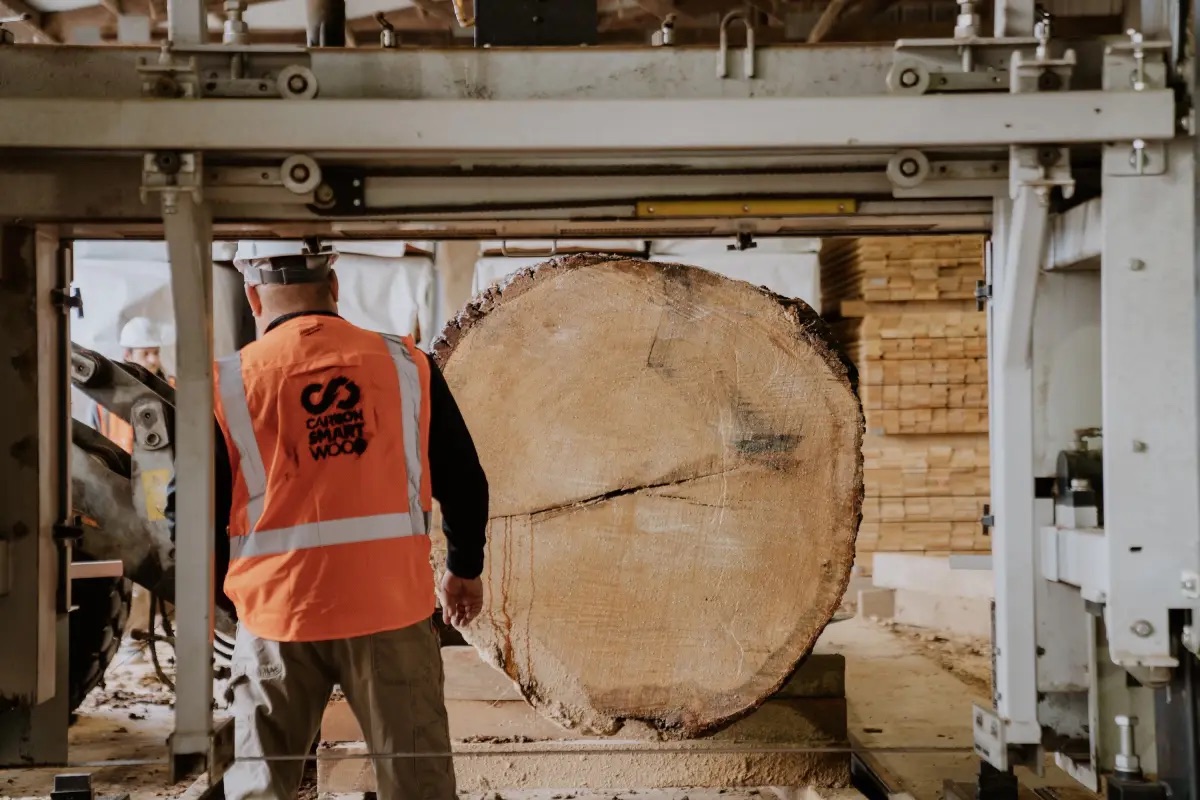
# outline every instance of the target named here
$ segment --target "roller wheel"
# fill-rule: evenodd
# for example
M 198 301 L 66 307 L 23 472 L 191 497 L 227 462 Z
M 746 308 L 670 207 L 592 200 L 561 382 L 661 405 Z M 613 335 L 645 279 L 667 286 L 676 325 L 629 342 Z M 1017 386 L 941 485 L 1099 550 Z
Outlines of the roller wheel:
M 127 579 L 94 578 L 74 581 L 72 587 L 72 602 L 76 608 L 70 613 L 69 676 L 70 710 L 75 711 L 90 692 L 100 684 L 120 645 L 130 608 L 132 585 Z

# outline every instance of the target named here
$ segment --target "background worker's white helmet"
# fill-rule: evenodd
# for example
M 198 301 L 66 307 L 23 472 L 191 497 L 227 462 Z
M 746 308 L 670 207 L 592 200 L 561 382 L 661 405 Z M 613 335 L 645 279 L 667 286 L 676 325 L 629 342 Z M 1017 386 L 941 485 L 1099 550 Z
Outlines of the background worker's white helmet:
M 239 242 L 233 262 L 235 267 L 242 272 L 245 282 L 250 285 L 307 283 L 324 280 L 337 254 L 331 247 L 312 244 L 303 241 L 253 240 Z
M 151 320 L 145 317 L 135 317 L 127 322 L 122 328 L 119 338 L 119 345 L 126 349 L 138 349 L 161 348 L 164 344 L 163 335 L 159 326 Z

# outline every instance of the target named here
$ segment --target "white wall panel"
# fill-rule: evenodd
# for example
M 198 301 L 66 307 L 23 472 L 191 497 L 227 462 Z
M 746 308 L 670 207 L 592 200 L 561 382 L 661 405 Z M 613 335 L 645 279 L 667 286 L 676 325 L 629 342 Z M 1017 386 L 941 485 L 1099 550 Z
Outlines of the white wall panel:
M 494 285 L 502 282 L 510 274 L 520 269 L 537 265 L 547 261 L 547 257 L 521 257 L 485 256 L 476 261 L 475 275 L 471 294 L 476 295 Z
M 818 240 L 804 239 L 762 240 L 759 248 L 748 251 L 726 251 L 727 240 L 680 240 L 653 244 L 651 260 L 662 262 L 681 263 L 699 267 L 736 279 L 766 287 L 783 296 L 802 299 L 820 312 Z M 500 283 L 512 272 L 547 261 L 546 257 L 519 257 L 487 256 L 477 260 L 472 293 L 477 294 L 490 286 Z
M 117 340 L 122 326 L 133 317 L 144 316 L 162 324 L 167 343 L 162 356 L 167 374 L 174 374 L 174 322 L 166 248 L 162 242 L 79 241 L 74 244 L 75 283 L 84 297 L 85 317 L 72 317 L 72 340 L 114 359 L 123 356 Z M 395 259 L 344 253 L 337 262 L 343 315 L 356 324 L 386 333 L 410 334 L 419 326 L 425 340 L 432 338 L 433 261 L 428 257 L 408 256 Z M 214 255 L 229 257 L 220 244 L 214 248 Z
M 343 253 L 338 258 L 335 269 L 339 277 L 340 290 L 339 307 L 342 316 L 360 327 L 385 333 L 404 334 L 420 333 L 418 344 L 427 345 L 437 332 L 433 330 L 433 291 L 434 271 L 432 258 L 421 256 L 391 258 Z
M 663 262 L 681 263 L 699 267 L 736 279 L 763 286 L 783 296 L 802 300 L 820 312 L 819 261 L 817 252 L 786 253 L 760 252 L 756 250 L 737 252 L 697 252 L 689 254 L 657 254 L 651 256 L 652 260 Z

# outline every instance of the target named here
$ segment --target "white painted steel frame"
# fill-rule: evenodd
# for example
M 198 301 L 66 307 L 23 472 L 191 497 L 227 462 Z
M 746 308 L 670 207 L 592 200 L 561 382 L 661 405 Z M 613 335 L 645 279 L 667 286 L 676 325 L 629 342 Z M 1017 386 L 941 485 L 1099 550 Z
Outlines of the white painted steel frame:
M 172 276 L 172 290 L 177 330 L 177 365 L 175 442 L 176 474 L 189 476 L 176 487 L 176 563 L 187 566 L 176 571 L 176 676 L 175 726 L 171 746 L 177 772 L 205 762 L 210 754 L 213 728 L 212 711 L 213 571 L 214 533 L 213 485 L 214 463 L 211 222 L 208 208 L 187 191 L 163 194 L 163 217 Z
M 1091 261 L 1080 256 L 1088 250 L 1081 246 L 1079 210 L 1090 209 L 1085 219 L 1099 219 L 1099 200 L 1094 200 L 1054 217 L 1043 271 L 1039 274 L 1033 324 L 1034 435 L 1033 472 L 1041 479 L 1056 476 L 1058 453 L 1076 447 L 1079 429 L 1100 428 L 1100 281 L 1098 269 L 1061 268 Z M 1035 498 L 1035 521 L 1039 531 L 1038 570 L 1047 579 L 1036 579 L 1037 654 L 1036 690 L 1038 694 L 1039 723 L 1059 736 L 1077 740 L 1091 738 L 1087 702 L 1093 653 L 1086 634 L 1092 618 L 1078 589 L 1048 577 L 1075 551 L 1069 548 L 1048 550 L 1045 528 L 1056 523 L 1053 497 Z M 1095 790 L 1091 772 L 1075 769 L 1075 774 Z
M 1102 314 L 1105 537 L 1108 545 L 1108 600 L 1105 619 L 1112 659 L 1124 667 L 1171 667 L 1177 663 L 1171 647 L 1168 609 L 1200 609 L 1200 600 L 1188 596 L 1183 584 L 1185 571 L 1200 572 L 1200 468 L 1197 377 L 1199 316 L 1195 255 L 1195 163 L 1191 140 L 1180 138 L 1167 146 L 1167 168 L 1164 174 L 1135 177 L 1103 176 Z
M 170 41 L 179 46 L 205 43 L 208 39 L 208 15 L 205 0 L 167 0 L 168 36 Z
M 305 100 L 209 99 L 189 100 L 0 98 L 0 149 L 263 151 L 342 153 L 450 154 L 459 162 L 479 155 L 521 154 L 534 160 L 557 154 L 639 154 L 653 158 L 680 152 L 849 150 L 1091 143 L 1168 140 L 1176 134 L 1176 98 L 1170 90 L 1136 92 L 1091 91 L 1019 94 L 947 95 L 731 100 L 563 100 L 545 101 Z
M 69 388 L 65 359 L 70 321 L 53 302 L 54 292 L 66 286 L 56 230 L 7 225 L 0 227 L 0 338 L 5 349 L 1 375 L 5 388 L 4 413 L 0 428 L 0 445 L 4 452 L 5 482 L 0 489 L 0 523 L 3 527 L 0 587 L 0 637 L 6 643 L 0 658 L 0 694 L 5 698 L 0 711 L 0 763 L 11 764 L 64 761 L 68 752 L 68 615 L 59 595 L 62 548 L 55 536 L 55 526 L 70 518 L 70 465 L 63 431 L 69 431 L 66 407 L 61 403 Z
M 1016 145 L 1167 141 L 1176 135 L 1175 95 L 1168 91 L 1118 92 L 1076 91 L 1050 94 L 816 97 L 782 99 L 498 100 L 162 100 L 0 96 L 0 149 L 145 151 L 158 149 L 220 151 L 236 154 L 295 151 L 440 157 L 464 164 L 482 156 L 511 155 L 511 166 L 533 166 L 607 154 L 655 161 L 696 154 L 891 150 L 903 148 L 1005 148 Z M 1037 523 L 1033 494 L 1033 376 L 1030 353 L 1035 288 L 1048 228 L 1047 210 L 1032 188 L 1022 187 L 1013 204 L 1001 201 L 995 214 L 997 253 L 992 277 L 996 296 L 988 324 L 997 357 L 991 359 L 996 571 L 997 704 L 1010 744 L 1038 744 L 1041 736 L 1036 697 L 1036 638 Z M 212 394 L 210 229 L 208 206 L 182 193 L 166 219 L 180 341 L 179 412 L 176 440 L 181 471 L 199 478 L 181 486 L 178 498 L 178 560 L 207 567 L 179 571 L 179 698 L 173 750 L 178 756 L 207 754 L 211 739 Z M 1122 207 L 1133 213 L 1104 255 L 1145 237 L 1146 230 L 1185 230 L 1192 245 L 1192 204 L 1181 196 L 1193 188 L 1190 158 L 1162 178 L 1106 179 L 1105 194 L 1113 180 L 1129 181 Z M 1179 274 L 1169 290 L 1187 295 L 1187 318 L 1137 338 L 1166 350 L 1176 345 L 1163 331 L 1188 339 L 1184 352 L 1168 360 L 1191 384 L 1170 411 L 1190 402 L 1190 423 L 1162 467 L 1186 466 L 1169 484 L 1183 490 L 1170 510 L 1186 517 L 1183 498 L 1195 500 L 1197 435 L 1194 293 L 1189 268 L 1186 293 Z M 1155 245 L 1154 259 L 1193 263 L 1177 237 Z M 1164 228 L 1159 199 L 1178 191 L 1178 227 Z M 1196 508 L 1183 530 L 1195 548 Z M 1008 18 L 1015 26 L 1028 9 L 1023 1 Z M 1191 140 L 1178 140 L 1171 151 L 1190 150 Z M 180 15 L 196 0 L 174 0 Z
M 992 530 L 995 590 L 994 644 L 996 655 L 994 698 L 999 715 L 1008 727 L 1004 738 L 1010 745 L 1041 744 L 1041 727 L 1038 720 L 1036 670 L 1036 555 L 1033 456 L 1033 370 L 1031 350 L 1035 293 L 1049 229 L 1049 207 L 1034 188 L 1022 185 L 1013 201 L 999 200 L 995 211 L 991 283 L 994 300 L 989 304 L 989 436 L 992 467 L 991 502 L 995 520 Z
M 1045 580 L 1078 587 L 1083 598 L 1095 602 L 1104 603 L 1107 593 L 1109 548 L 1104 529 L 1095 528 L 1075 529 L 1052 527 L 1041 528 L 1041 575 Z
M 819 46 L 775 45 L 757 47 L 755 79 L 717 79 L 714 68 L 719 54 L 715 47 L 478 48 L 326 49 L 305 50 L 297 47 L 212 45 L 173 51 L 180 62 L 195 57 L 198 71 L 228 75 L 232 53 L 244 55 L 244 75 L 273 76 L 288 65 L 310 67 L 317 80 L 321 99 L 530 100 L 672 99 L 740 99 L 876 96 L 885 93 L 886 78 L 895 57 L 894 43 L 832 43 Z M 139 98 L 143 93 L 137 59 L 159 60 L 159 48 L 107 46 L 103 47 L 21 47 L 0 49 L 0 97 Z M 1081 59 L 1070 78 L 1074 89 L 1100 89 L 1101 40 L 1071 42 Z M 51 59 L 55 69 L 45 69 Z

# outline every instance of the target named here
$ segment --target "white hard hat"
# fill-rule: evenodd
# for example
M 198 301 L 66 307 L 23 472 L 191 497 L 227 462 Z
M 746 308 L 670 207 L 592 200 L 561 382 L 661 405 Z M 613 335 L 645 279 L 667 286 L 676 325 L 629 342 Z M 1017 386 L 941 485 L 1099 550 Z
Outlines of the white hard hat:
M 215 241 L 212 246 L 212 260 L 215 262 L 230 262 L 234 260 L 238 246 L 236 242 L 220 241 Z
M 336 254 L 332 248 L 324 245 L 313 247 L 302 241 L 257 240 L 239 242 L 233 262 L 235 267 L 242 272 L 246 283 L 251 285 L 308 283 L 323 280 L 328 273 Z
M 164 343 L 160 327 L 150 319 L 143 317 L 135 317 L 127 322 L 122 328 L 119 338 L 119 345 L 124 348 L 131 349 L 160 348 Z
M 265 240 L 244 240 L 238 242 L 236 251 L 233 261 L 237 264 L 265 258 L 290 255 L 294 256 L 304 254 L 305 248 L 303 241 Z

